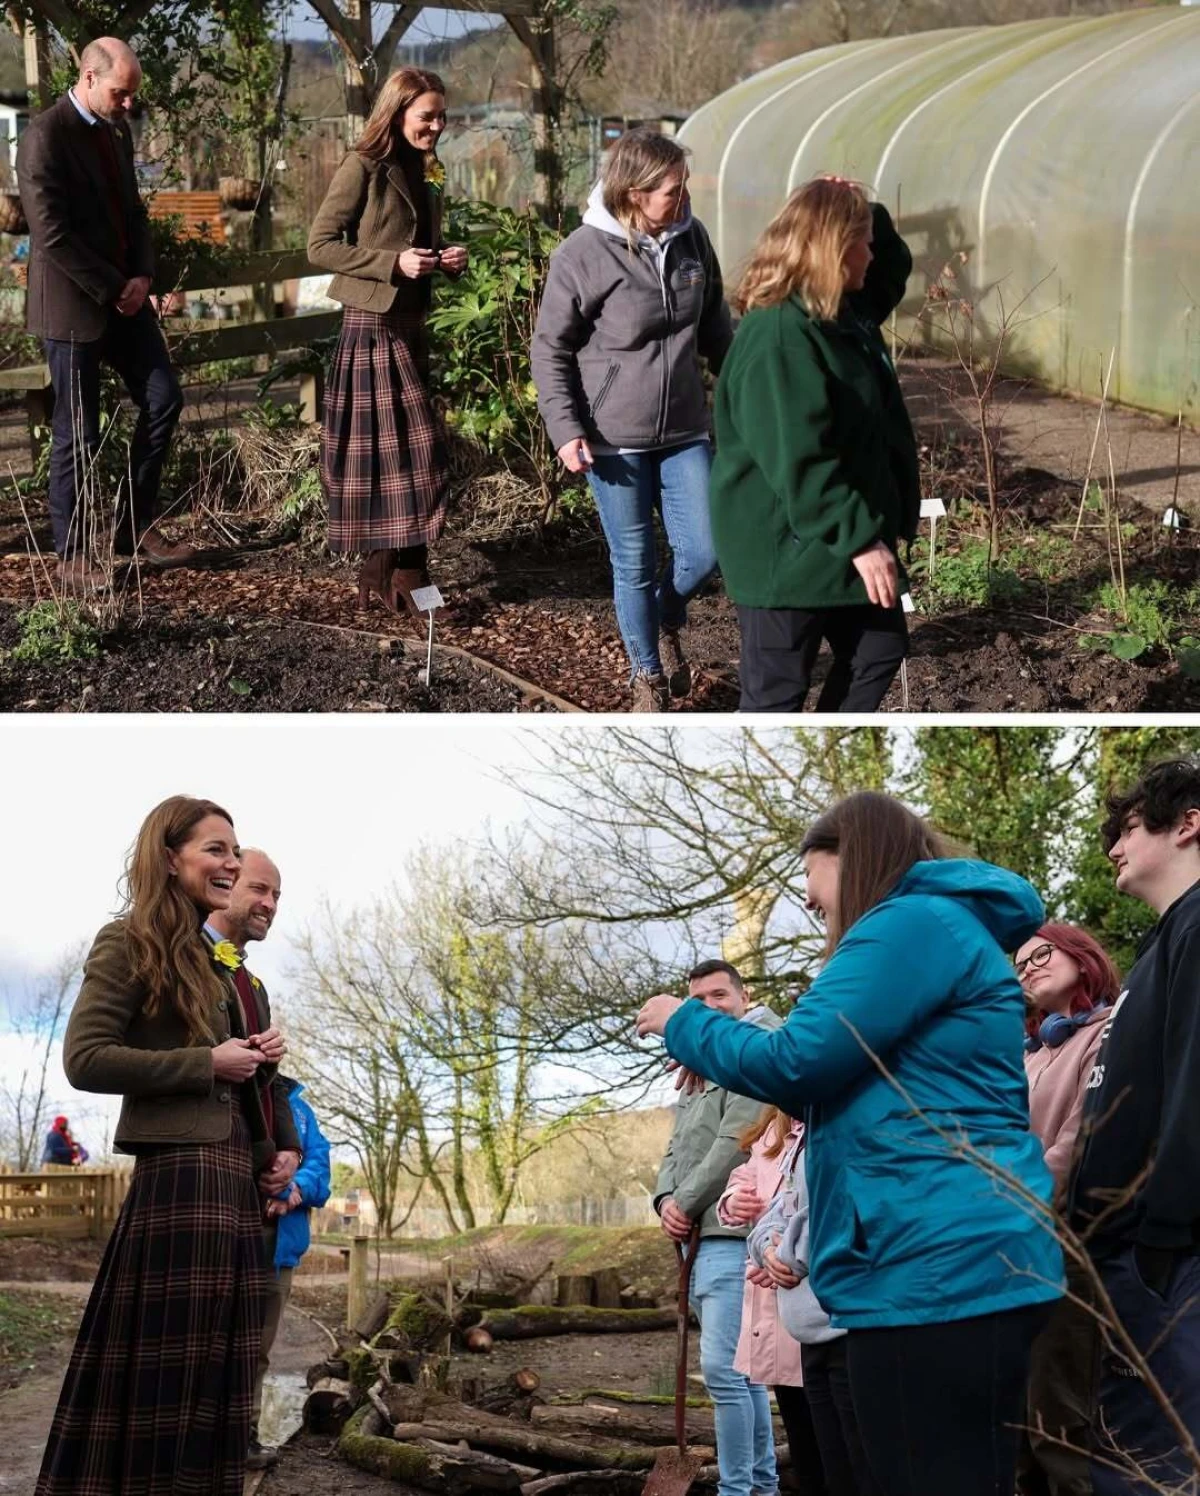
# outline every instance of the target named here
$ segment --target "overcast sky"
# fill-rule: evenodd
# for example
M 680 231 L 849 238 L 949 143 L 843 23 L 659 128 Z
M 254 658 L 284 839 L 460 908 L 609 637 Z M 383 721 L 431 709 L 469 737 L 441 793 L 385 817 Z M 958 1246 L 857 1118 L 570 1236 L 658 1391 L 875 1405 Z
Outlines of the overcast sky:
M 265 849 L 282 869 L 282 900 L 270 938 L 253 949 L 253 966 L 273 992 L 283 992 L 292 935 L 308 923 L 325 897 L 344 907 L 365 901 L 392 882 L 403 882 L 406 856 L 420 843 L 466 846 L 482 838 L 487 825 L 513 824 L 524 814 L 521 796 L 499 780 L 498 768 L 523 761 L 525 729 L 506 720 L 366 717 L 260 718 L 57 716 L 45 719 L 7 718 L 0 729 L 8 773 L 5 813 L 9 849 L 0 962 L 0 992 L 18 1003 L 28 984 L 74 944 L 86 944 L 118 907 L 117 883 L 143 815 L 171 793 L 210 797 L 232 813 L 240 842 Z M 6 1004 L 0 1001 L 0 1072 L 11 1082 L 28 1051 L 8 1031 Z M 98 1124 L 108 1110 L 93 1097 L 73 1097 L 56 1067 L 52 1094 Z

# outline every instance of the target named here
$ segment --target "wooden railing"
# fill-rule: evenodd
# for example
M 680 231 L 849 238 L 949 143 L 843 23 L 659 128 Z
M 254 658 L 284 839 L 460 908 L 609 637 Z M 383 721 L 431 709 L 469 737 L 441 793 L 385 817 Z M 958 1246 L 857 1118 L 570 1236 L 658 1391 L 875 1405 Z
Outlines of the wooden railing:
M 257 354 L 274 356 L 280 352 L 301 349 L 337 333 L 341 320 L 341 311 L 320 311 L 240 322 L 194 325 L 183 319 L 168 318 L 164 324 L 174 365 L 182 367 Z M 247 254 L 215 268 L 205 268 L 203 261 L 179 274 L 169 265 L 160 266 L 163 293 L 172 288 L 182 291 L 217 290 L 274 283 L 324 273 L 309 264 L 305 251 L 267 251 Z M 24 395 L 31 432 L 31 448 L 36 457 L 37 444 L 32 432 L 49 424 L 52 408 L 49 369 L 42 363 L 0 370 L 0 391 L 20 392 Z M 304 373 L 300 381 L 300 405 L 304 419 L 318 421 L 323 390 L 319 370 Z
M 132 1170 L 52 1169 L 37 1173 L 0 1173 L 0 1237 L 25 1236 L 89 1237 L 99 1240 L 108 1239 L 132 1179 Z

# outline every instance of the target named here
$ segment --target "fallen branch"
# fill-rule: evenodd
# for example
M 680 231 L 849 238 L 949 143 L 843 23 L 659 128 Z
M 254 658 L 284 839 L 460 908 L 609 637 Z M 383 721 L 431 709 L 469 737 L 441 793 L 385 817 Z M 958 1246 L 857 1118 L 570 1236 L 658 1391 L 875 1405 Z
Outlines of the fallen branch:
M 561 1308 L 527 1304 L 517 1309 L 490 1311 L 481 1325 L 498 1341 L 577 1333 L 584 1334 L 625 1333 L 671 1329 L 675 1327 L 676 1313 L 674 1309 L 629 1310 L 576 1306 Z

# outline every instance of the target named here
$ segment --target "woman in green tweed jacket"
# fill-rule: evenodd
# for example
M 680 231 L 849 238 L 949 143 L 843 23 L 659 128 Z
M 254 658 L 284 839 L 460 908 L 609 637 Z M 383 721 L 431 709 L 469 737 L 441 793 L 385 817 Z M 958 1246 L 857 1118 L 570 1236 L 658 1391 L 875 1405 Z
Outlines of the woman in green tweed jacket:
M 861 186 L 835 178 L 818 178 L 797 190 L 761 237 L 732 302 L 744 316 L 718 382 L 714 418 L 717 450 L 709 489 L 714 537 L 726 589 L 737 606 L 741 633 L 741 711 L 801 711 L 822 638 L 834 656 L 816 710 L 869 712 L 878 708 L 907 651 L 898 542 L 916 535 L 920 496 L 915 438 L 879 327 L 902 298 L 912 261 L 885 208 L 870 204 Z

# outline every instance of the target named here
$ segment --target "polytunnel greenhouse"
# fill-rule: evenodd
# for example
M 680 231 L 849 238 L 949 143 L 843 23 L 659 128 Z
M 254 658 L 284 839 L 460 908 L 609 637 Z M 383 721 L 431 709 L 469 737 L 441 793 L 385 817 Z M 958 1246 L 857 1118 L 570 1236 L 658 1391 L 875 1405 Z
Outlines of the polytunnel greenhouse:
M 733 284 L 758 234 L 794 187 L 823 171 L 861 179 L 897 218 L 917 260 L 904 309 L 910 317 L 921 309 L 926 287 L 961 250 L 957 293 L 973 302 L 977 332 L 994 340 L 1005 310 L 1027 297 L 1005 347 L 1004 363 L 1055 388 L 1098 396 L 1111 357 L 1110 397 L 1127 404 L 1200 421 L 1200 189 L 1200 9 L 1158 6 L 1094 18 L 1050 18 L 996 27 L 971 27 L 847 43 L 804 54 L 746 80 L 694 113 L 680 135 L 693 151 L 693 207 L 712 235 L 729 285 Z

